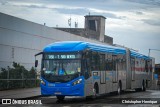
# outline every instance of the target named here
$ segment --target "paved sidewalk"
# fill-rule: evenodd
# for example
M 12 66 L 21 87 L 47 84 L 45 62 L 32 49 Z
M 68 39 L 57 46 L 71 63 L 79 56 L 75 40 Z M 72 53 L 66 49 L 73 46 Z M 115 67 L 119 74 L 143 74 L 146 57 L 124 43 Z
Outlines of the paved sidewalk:
M 3 91 L 0 91 L 0 98 L 25 98 L 37 96 L 41 95 L 40 88 L 41 87 L 38 87 L 34 88 L 26 88 L 20 89 L 8 90 L 4 91 L 6 90 Z

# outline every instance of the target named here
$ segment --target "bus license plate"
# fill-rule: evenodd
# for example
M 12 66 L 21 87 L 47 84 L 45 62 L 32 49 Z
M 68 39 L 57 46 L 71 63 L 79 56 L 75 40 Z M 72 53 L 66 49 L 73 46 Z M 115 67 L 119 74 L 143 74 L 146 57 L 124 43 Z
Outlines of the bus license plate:
M 56 95 L 61 95 L 63 93 L 59 92 L 55 92 Z

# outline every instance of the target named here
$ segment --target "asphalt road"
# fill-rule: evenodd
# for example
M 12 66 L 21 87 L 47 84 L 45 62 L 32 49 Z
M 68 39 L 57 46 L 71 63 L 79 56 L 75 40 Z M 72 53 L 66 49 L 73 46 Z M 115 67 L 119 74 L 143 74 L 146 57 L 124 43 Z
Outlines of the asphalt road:
M 92 99 L 86 99 L 82 97 L 66 97 L 64 101 L 59 101 L 53 96 L 44 96 L 27 99 L 26 100 L 42 101 L 41 102 L 39 102 L 43 104 L 30 104 L 32 105 L 25 104 L 24 106 L 44 107 L 48 106 L 57 107 L 160 107 L 160 91 L 153 90 L 149 90 L 145 92 L 126 91 L 121 94 L 122 95 L 117 95 L 114 93 L 107 94 L 105 95 L 101 95 L 96 98 Z M 23 106 L 18 104 L 13 105 L 13 104 L 11 105 L 5 105 L 8 106 Z
M 154 107 L 159 107 L 160 103 L 160 91 L 151 90 L 144 92 L 126 91 L 121 94 L 122 95 L 117 95 L 114 93 L 107 94 L 105 95 L 101 95 L 99 96 L 95 99 L 87 99 L 80 97 L 66 97 L 64 101 L 58 101 L 55 97 L 51 96 L 46 96 L 38 98 L 36 98 L 42 100 L 42 105 L 46 105 L 61 106 L 69 107 L 71 106 L 76 107 L 74 106 L 81 107 L 91 107 L 89 106 L 98 107 L 119 107 L 129 106 L 134 107 L 134 106 L 147 107 L 145 106 L 150 107 L 156 106 Z M 149 102 L 144 102 L 144 101 L 148 101 Z M 126 102 L 129 101 L 131 102 Z M 154 103 L 156 104 L 151 104 Z

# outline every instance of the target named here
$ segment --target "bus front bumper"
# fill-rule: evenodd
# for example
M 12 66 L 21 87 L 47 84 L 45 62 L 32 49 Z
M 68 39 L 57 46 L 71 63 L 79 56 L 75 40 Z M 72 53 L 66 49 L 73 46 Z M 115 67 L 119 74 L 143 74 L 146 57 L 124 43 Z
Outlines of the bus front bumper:
M 84 84 L 78 84 L 74 86 L 70 86 L 66 87 L 67 86 L 63 87 L 62 85 L 62 87 L 44 86 L 42 83 L 41 86 L 41 94 L 44 95 L 51 95 L 56 96 L 60 95 L 69 96 L 84 96 Z

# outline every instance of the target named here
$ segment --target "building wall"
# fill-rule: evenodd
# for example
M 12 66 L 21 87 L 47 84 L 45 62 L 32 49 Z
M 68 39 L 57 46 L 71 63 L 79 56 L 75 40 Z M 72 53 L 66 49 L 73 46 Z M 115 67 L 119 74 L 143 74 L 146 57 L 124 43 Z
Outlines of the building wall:
M 105 30 L 105 19 L 103 18 L 101 18 L 100 23 L 100 29 L 101 27 L 100 32 L 100 41 L 104 42 Z M 111 43 L 111 41 L 110 41 L 106 43 Z M 112 42 L 112 44 L 113 44 L 113 43 Z
M 109 44 L 113 44 L 113 38 L 105 35 L 104 38 L 104 42 Z
M 70 33 L 80 36 L 85 37 L 86 36 L 86 32 L 84 28 L 56 28 L 56 29 L 64 31 Z
M 106 18 L 102 16 L 92 15 L 86 15 L 85 18 L 85 27 L 86 29 L 90 29 L 90 21 L 92 20 L 96 22 L 95 25 L 96 23 L 96 29 L 97 35 L 95 36 L 98 36 L 98 40 L 104 42 L 105 28 L 105 20 Z
M 39 52 L 41 52 L 46 45 L 57 41 L 86 41 L 90 42 L 99 43 L 103 44 L 103 43 L 93 40 L 79 36 L 72 34 L 56 29 L 42 25 L 38 24 L 25 20 L 15 17 L 0 13 L 0 58 L 0 68 L 4 67 L 11 66 L 13 61 L 16 62 L 17 62 L 23 65 L 28 69 L 30 69 L 33 65 L 34 67 L 34 59 L 35 61 L 34 55 Z M 39 62 L 41 58 L 42 57 L 38 57 Z M 39 69 L 40 67 L 40 62 L 39 64 Z
M 99 36 L 98 32 L 92 30 L 81 28 L 55 28 L 66 32 L 68 32 L 74 34 L 78 36 L 81 36 L 86 38 L 93 39 L 99 41 Z

